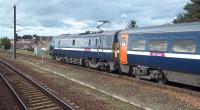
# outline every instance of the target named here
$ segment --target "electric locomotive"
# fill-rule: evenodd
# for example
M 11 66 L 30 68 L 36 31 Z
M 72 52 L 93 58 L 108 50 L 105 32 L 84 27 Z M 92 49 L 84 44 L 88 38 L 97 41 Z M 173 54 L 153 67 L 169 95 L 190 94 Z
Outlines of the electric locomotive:
M 103 70 L 110 71 L 115 71 L 115 66 L 117 63 L 117 43 L 118 31 L 108 31 L 110 32 L 106 32 L 94 34 L 72 35 L 63 36 L 63 35 L 53 38 L 51 44 L 50 52 L 53 58 L 59 61 L 85 66 L 85 67 L 96 68 Z

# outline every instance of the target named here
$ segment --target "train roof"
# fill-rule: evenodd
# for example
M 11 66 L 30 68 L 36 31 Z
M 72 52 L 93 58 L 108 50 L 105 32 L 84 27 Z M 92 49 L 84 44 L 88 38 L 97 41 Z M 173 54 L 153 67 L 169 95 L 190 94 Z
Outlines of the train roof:
M 100 35 L 104 36 L 102 35 L 107 35 L 111 36 L 109 35 L 114 36 L 115 32 L 119 31 L 117 30 L 113 30 L 115 31 L 105 31 L 101 33 L 91 34 L 71 34 L 63 35 L 59 35 L 53 38 L 56 39 L 60 39 L 71 38 L 75 38 L 88 37 L 95 37 Z
M 65 34 L 67 35 L 63 34 L 61 35 L 56 36 L 53 38 L 60 38 L 58 39 L 65 38 L 78 37 L 81 35 L 75 34 Z
M 137 34 L 148 33 L 159 33 L 174 32 L 189 32 L 196 31 L 200 31 L 200 22 L 196 22 L 192 23 L 188 23 L 176 24 L 162 25 L 158 26 L 154 26 L 144 27 L 131 29 L 122 31 L 121 33 Z

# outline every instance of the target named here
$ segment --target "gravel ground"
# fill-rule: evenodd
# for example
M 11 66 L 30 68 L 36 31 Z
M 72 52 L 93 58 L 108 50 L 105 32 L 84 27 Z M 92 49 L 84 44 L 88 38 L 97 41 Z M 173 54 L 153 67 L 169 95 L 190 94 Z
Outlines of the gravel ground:
M 55 91 L 55 94 L 64 99 L 66 99 L 66 102 L 69 102 L 76 107 L 80 109 L 91 110 L 143 110 L 142 108 L 138 107 L 132 105 L 121 101 L 107 95 L 101 93 L 92 89 L 73 82 L 54 74 L 50 74 L 49 72 L 42 70 L 32 66 L 24 65 L 18 61 L 12 63 L 16 65 L 15 66 L 24 71 L 30 75 L 37 80 L 40 81 L 49 88 L 51 88 L 51 91 Z
M 40 61 L 25 58 L 24 61 L 27 61 L 33 64 L 50 70 L 53 72 L 57 72 L 67 77 L 72 78 L 85 83 L 89 85 L 93 86 L 99 89 L 123 98 L 130 101 L 135 102 L 142 105 L 147 106 L 156 110 L 200 110 L 200 95 L 195 96 L 191 94 L 181 92 L 172 90 L 168 90 L 159 88 L 157 86 L 141 83 L 120 78 L 113 77 L 105 74 L 100 74 L 100 72 L 95 73 L 91 71 L 91 72 L 87 70 L 82 70 L 75 68 L 72 67 L 68 65 L 57 65 L 53 63 L 49 62 L 44 62 L 43 66 Z M 32 67 L 33 66 L 26 63 L 25 64 L 30 66 L 31 69 Z M 54 73 L 48 72 L 46 73 L 48 74 L 52 74 Z M 34 67 L 37 72 L 39 69 Z M 56 74 L 55 77 L 57 76 Z
M 12 94 L 10 90 L 7 88 L 1 78 L 0 80 L 0 110 L 20 110 L 20 106 L 19 108 L 18 103 L 16 99 Z
M 136 82 L 127 80 L 120 78 L 114 78 L 110 76 L 103 74 L 91 72 L 86 70 L 82 70 L 66 65 L 57 65 L 53 63 L 48 62 L 44 62 L 43 66 L 39 61 L 38 61 L 30 59 L 23 59 L 25 60 L 34 63 L 36 62 L 36 66 L 37 65 L 41 67 L 46 68 L 52 71 L 58 72 L 66 76 L 80 81 L 86 83 L 99 89 L 118 96 L 133 102 L 136 102 L 142 105 L 147 106 L 154 109 L 159 110 L 199 110 L 200 108 L 200 97 L 185 93 L 181 93 L 177 91 L 157 88 L 156 86 L 146 85 Z

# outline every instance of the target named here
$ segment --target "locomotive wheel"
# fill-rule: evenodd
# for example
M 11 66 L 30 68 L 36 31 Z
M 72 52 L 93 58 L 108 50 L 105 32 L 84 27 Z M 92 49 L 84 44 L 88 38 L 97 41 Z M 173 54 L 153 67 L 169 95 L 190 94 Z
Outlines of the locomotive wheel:
M 66 59 L 62 58 L 61 61 L 61 63 L 65 63 L 66 61 Z
M 111 66 L 107 66 L 106 68 L 106 72 L 111 72 L 110 67 Z
M 100 69 L 98 70 L 105 71 L 105 69 L 103 65 L 101 65 L 97 68 Z
M 141 79 L 140 75 L 139 74 L 135 74 L 135 78 L 139 80 Z
M 89 61 L 85 61 L 85 67 L 89 68 Z
M 53 55 L 52 58 L 54 60 L 56 60 L 56 56 Z
M 160 72 L 158 76 L 157 81 L 159 84 L 167 84 L 168 81 L 164 74 L 165 73 Z
M 116 66 L 116 71 L 120 74 L 122 74 L 122 71 L 119 64 L 117 65 Z
M 83 59 L 81 59 L 81 66 L 84 66 L 85 64 L 85 60 Z
M 122 74 L 122 72 L 120 66 L 121 65 L 117 65 L 118 73 L 121 74 Z

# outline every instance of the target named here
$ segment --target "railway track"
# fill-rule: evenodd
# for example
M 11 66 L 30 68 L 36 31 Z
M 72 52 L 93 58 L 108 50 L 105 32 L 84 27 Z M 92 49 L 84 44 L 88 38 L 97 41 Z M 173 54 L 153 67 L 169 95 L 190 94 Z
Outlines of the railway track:
M 29 76 L 27 74 L 20 71 L 15 68 L 9 64 L 0 59 L 0 66 L 3 66 L 7 71 L 0 73 L 0 76 L 12 92 L 13 94 L 17 99 L 20 104 L 24 110 L 76 110 L 68 104 L 63 101 L 53 94 L 47 89 L 37 82 L 35 81 Z
M 131 77 L 130 75 L 126 74 L 123 75 L 114 73 L 114 74 L 98 70 L 84 67 L 79 66 L 71 64 L 69 64 L 65 63 L 65 65 L 75 68 L 92 72 L 103 74 L 105 74 L 109 76 L 120 78 L 132 81 L 139 83 L 144 83 L 146 85 L 152 86 L 156 86 L 163 89 L 169 90 L 173 90 L 178 92 L 182 92 L 198 96 L 200 96 L 200 88 L 198 87 L 191 86 L 187 85 L 181 84 L 171 82 L 170 81 L 168 85 L 163 85 L 150 81 L 142 80 L 138 80 Z M 18 54 L 20 56 L 28 58 L 37 60 L 41 60 L 41 57 L 33 56 L 32 55 Z M 45 58 L 44 57 L 44 61 L 50 62 L 58 65 L 63 65 L 63 63 L 62 62 L 58 62 L 51 59 Z
M 143 85 L 151 90 L 151 88 L 154 89 L 158 88 L 161 94 L 161 96 L 158 94 L 156 94 L 156 98 L 158 95 L 158 98 L 160 97 L 164 98 L 161 100 L 161 99 L 157 99 L 160 101 L 165 100 L 165 96 L 162 95 L 163 92 L 166 93 L 167 97 L 167 101 L 168 99 L 168 94 L 173 97 L 175 98 L 173 99 L 172 101 L 169 97 L 171 105 L 175 104 L 174 106 L 177 105 L 179 105 L 179 100 L 177 104 L 175 103 L 177 102 L 173 100 L 179 99 L 183 101 L 180 102 L 185 104 L 183 105 L 186 105 L 186 108 L 191 104 L 193 107 L 193 105 L 199 107 L 198 97 L 200 96 L 200 93 L 198 88 L 197 91 L 196 91 L 185 88 L 179 87 L 179 86 L 177 87 L 173 85 L 161 85 L 154 82 L 150 82 L 145 80 L 138 80 L 127 75 L 123 75 L 114 73 L 114 74 L 106 72 L 88 68 L 82 67 L 76 65 L 70 64 L 64 64 L 60 62 L 55 61 L 51 59 L 48 59 L 44 58 L 44 64 L 51 65 L 49 67 L 53 66 L 64 69 L 65 67 L 73 69 L 81 72 L 82 70 L 86 72 L 94 73 L 94 72 L 100 75 L 101 73 L 103 77 L 109 76 L 108 77 L 109 79 L 113 77 L 114 81 L 116 77 L 119 81 L 123 81 L 124 79 L 131 83 L 137 84 L 139 85 Z M 18 54 L 18 59 L 19 61 L 23 61 L 23 60 L 28 63 L 29 62 L 33 64 L 34 65 L 41 65 L 42 61 L 41 57 L 34 56 L 30 55 L 22 54 Z M 10 61 L 8 57 L 6 53 L 4 56 L 7 56 L 7 57 L 1 57 L 3 58 L 10 63 L 13 61 Z M 22 66 L 19 64 L 18 66 L 18 63 L 14 63 L 16 67 L 19 67 L 22 71 L 24 67 L 20 68 Z M 152 95 L 150 92 L 150 96 Z M 128 95 L 130 94 L 126 94 L 124 95 Z M 188 106 L 188 102 L 190 102 L 189 104 Z M 149 94 L 148 92 L 147 94 Z M 152 99 L 154 99 L 153 97 Z M 45 69 L 45 66 L 44 67 Z M 186 101 L 186 104 L 185 103 Z

